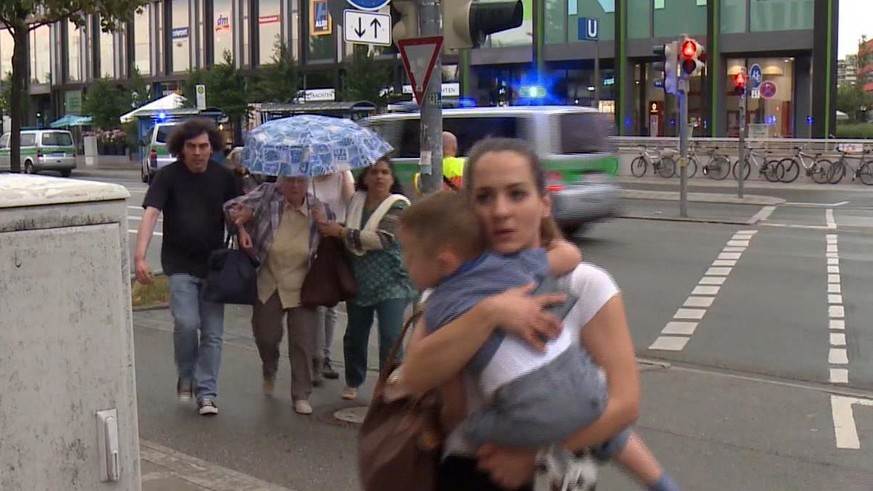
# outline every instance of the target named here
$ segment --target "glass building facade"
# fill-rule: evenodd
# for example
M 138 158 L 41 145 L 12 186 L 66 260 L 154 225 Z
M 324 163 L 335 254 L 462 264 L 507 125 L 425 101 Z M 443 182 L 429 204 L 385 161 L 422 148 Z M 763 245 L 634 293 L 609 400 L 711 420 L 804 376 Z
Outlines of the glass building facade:
M 603 111 L 614 112 L 620 133 L 630 135 L 676 135 L 676 98 L 654 87 L 653 46 L 690 34 L 707 46 L 707 70 L 690 81 L 689 110 L 696 135 L 733 136 L 738 125 L 738 107 L 729 87 L 737 70 L 757 64 L 778 89 L 772 98 L 749 100 L 748 120 L 770 136 L 824 136 L 812 121 L 827 119 L 815 113 L 818 107 L 830 108 L 824 83 L 836 52 L 827 52 L 825 37 L 836 38 L 836 26 L 826 21 L 836 17 L 837 0 L 522 0 L 524 11 L 522 26 L 490 36 L 481 48 L 458 55 L 444 55 L 443 66 L 453 67 L 452 83 L 459 84 L 455 92 L 482 105 L 522 103 L 527 85 L 542 85 L 550 103 L 596 105 Z M 47 111 L 63 116 L 65 94 L 84 90 L 95 77 L 107 77 L 123 83 L 135 70 L 152 83 L 158 95 L 176 89 L 189 71 L 224 61 L 225 53 L 245 72 L 272 62 L 283 42 L 300 66 L 302 89 L 335 89 L 338 98 L 342 92 L 343 64 L 352 52 L 352 45 L 343 41 L 341 19 L 335 19 L 328 0 L 154 0 L 145 5 L 123 32 L 102 33 L 95 18 L 80 29 L 71 24 L 46 26 L 30 33 L 28 52 L 33 97 L 47 98 Z M 375 47 L 376 59 L 392 67 L 396 91 L 408 84 L 396 53 Z M 11 70 L 12 38 L 0 29 L 0 73 Z M 584 40 L 584 31 L 592 19 L 597 23 L 597 41 Z M 650 114 L 654 102 L 659 114 Z

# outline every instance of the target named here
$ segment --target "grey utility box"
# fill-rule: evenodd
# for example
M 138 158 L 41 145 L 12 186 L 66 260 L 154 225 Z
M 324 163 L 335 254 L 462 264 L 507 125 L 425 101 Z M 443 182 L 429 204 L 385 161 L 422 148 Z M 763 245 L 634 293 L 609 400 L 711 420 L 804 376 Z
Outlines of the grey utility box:
M 0 174 L 0 490 L 68 491 L 141 490 L 129 265 L 126 189 L 118 185 L 39 176 Z

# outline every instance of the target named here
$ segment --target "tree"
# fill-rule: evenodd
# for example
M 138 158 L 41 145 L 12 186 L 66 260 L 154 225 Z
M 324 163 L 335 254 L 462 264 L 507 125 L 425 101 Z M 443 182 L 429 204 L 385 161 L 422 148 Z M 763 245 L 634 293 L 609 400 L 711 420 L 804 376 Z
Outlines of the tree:
M 293 103 L 297 94 L 299 86 L 299 70 L 292 53 L 283 40 L 279 39 L 275 44 L 272 62 L 261 67 L 260 73 L 254 81 L 252 89 L 251 100 L 259 102 Z
M 133 15 L 150 0 L 1 0 L 0 5 L 0 25 L 5 26 L 13 38 L 12 73 L 12 83 L 9 107 L 12 125 L 10 143 L 11 150 L 10 155 L 11 170 L 16 173 L 21 171 L 20 158 L 20 131 L 22 123 L 22 103 L 26 97 L 29 84 L 27 50 L 28 33 L 40 27 L 68 20 L 79 27 L 84 26 L 89 15 L 99 15 L 101 29 L 105 31 L 114 31 L 122 29 L 124 24 L 132 20 Z
M 183 90 L 187 106 L 194 106 L 196 102 L 195 85 L 202 84 L 206 86 L 206 106 L 221 108 L 234 126 L 234 143 L 242 142 L 242 126 L 250 111 L 247 80 L 240 70 L 235 66 L 233 58 L 229 51 L 225 51 L 223 62 L 213 65 L 210 69 L 191 71 L 185 84 Z
M 129 94 L 128 99 L 129 107 L 128 111 L 142 106 L 151 101 L 151 86 L 146 83 L 138 69 L 134 67 L 129 79 L 128 84 Z
M 348 101 L 366 100 L 381 105 L 386 100 L 383 90 L 391 84 L 391 73 L 389 69 L 376 61 L 366 45 L 355 45 L 353 49 L 352 60 L 347 64 L 346 69 L 344 99 Z
M 864 108 L 869 111 L 871 103 L 871 97 L 863 89 L 860 83 L 854 82 L 855 83 L 845 85 L 838 87 L 836 103 L 837 110 L 844 112 L 848 115 L 850 119 L 855 120 L 858 114 Z
M 89 87 L 82 103 L 82 113 L 91 115 L 93 126 L 104 130 L 118 128 L 120 125 L 120 116 L 130 111 L 130 99 L 129 94 L 111 80 L 102 78 L 93 82 Z

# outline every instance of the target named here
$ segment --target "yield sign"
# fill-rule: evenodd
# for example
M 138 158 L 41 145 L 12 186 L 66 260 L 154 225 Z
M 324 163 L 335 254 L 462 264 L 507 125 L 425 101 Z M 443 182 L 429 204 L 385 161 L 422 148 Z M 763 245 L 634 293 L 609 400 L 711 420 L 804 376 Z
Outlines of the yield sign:
M 422 104 L 424 92 L 425 92 L 438 56 L 441 51 L 443 40 L 442 35 L 433 37 L 413 38 L 404 39 L 397 42 L 398 47 L 406 73 L 411 82 L 414 95 L 418 103 Z

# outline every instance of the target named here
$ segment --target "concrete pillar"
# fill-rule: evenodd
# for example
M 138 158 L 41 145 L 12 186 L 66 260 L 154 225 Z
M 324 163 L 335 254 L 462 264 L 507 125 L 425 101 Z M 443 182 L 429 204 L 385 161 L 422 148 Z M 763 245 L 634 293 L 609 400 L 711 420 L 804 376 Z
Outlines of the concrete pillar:
M 837 54 L 838 0 L 815 0 L 814 5 L 813 37 L 816 41 L 813 45 L 812 76 L 812 136 L 816 138 L 825 138 L 836 132 L 836 120 L 835 116 L 836 106 L 837 83 L 836 76 Z

